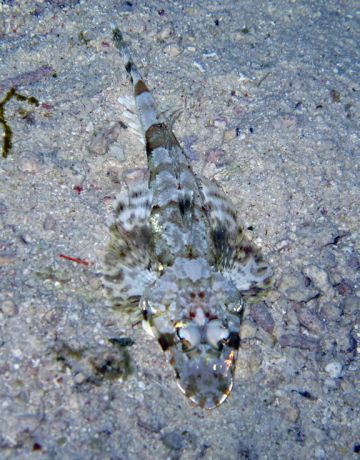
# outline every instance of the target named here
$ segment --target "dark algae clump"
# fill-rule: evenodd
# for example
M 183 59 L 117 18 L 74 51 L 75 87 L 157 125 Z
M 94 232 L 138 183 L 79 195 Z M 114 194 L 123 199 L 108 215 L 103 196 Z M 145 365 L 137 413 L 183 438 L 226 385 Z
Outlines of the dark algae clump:
M 6 103 L 10 101 L 14 96 L 19 102 L 25 101 L 33 105 L 38 106 L 39 104 L 38 100 L 34 97 L 31 96 L 29 97 L 17 93 L 15 88 L 10 88 L 7 92 L 4 97 L 0 102 L 0 123 L 3 128 L 2 155 L 3 158 L 6 158 L 12 147 L 12 137 L 13 133 L 11 128 L 8 123 L 5 117 L 5 107 Z

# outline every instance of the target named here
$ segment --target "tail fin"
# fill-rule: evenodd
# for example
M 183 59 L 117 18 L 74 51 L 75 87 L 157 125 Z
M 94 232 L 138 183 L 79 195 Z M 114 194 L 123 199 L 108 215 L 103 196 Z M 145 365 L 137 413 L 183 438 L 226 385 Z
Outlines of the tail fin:
M 147 131 L 150 126 L 159 123 L 158 113 L 155 101 L 150 92 L 136 66 L 133 62 L 130 54 L 122 34 L 118 28 L 113 29 L 113 41 L 123 60 L 125 68 L 129 75 L 134 88 L 134 95 L 139 117 L 144 133 Z

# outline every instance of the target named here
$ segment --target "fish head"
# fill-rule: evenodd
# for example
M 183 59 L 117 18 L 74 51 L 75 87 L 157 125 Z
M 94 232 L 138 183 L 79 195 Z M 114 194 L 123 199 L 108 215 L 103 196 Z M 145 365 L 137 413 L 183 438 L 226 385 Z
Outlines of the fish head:
M 237 290 L 230 285 L 220 274 L 212 274 L 210 269 L 195 265 L 195 261 L 184 261 L 182 266 L 167 269 L 152 288 L 147 291 L 143 298 L 142 305 L 144 320 L 143 325 L 145 330 L 157 339 L 175 373 L 180 390 L 195 404 L 206 409 L 211 409 L 223 403 L 231 392 L 233 386 L 235 367 L 240 341 L 239 335 L 241 314 L 243 307 L 243 300 Z M 188 268 L 187 273 L 182 274 L 183 267 Z
M 178 387 L 195 404 L 206 409 L 212 409 L 222 404 L 230 393 L 232 388 L 236 361 L 240 340 L 238 332 L 229 330 L 220 320 L 216 319 L 199 326 L 196 321 L 188 320 L 178 321 L 175 325 L 175 334 L 160 335 L 158 339 L 160 344 L 166 353 L 167 359 L 175 371 Z

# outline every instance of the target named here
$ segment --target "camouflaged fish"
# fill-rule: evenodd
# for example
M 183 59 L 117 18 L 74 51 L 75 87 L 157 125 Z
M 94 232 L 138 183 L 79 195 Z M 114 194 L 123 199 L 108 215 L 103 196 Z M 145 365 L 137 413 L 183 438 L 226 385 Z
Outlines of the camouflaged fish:
M 167 122 L 157 109 L 154 99 L 131 58 L 120 31 L 116 28 L 113 32 L 113 40 L 121 55 L 133 85 L 136 110 L 145 140 L 149 172 L 149 179 L 146 183 L 131 185 L 121 191 L 114 203 L 115 219 L 110 229 L 111 239 L 104 264 L 104 283 L 114 306 L 128 310 L 141 308 L 146 330 L 156 337 L 176 375 L 178 385 L 188 398 L 201 407 L 211 409 L 221 404 L 232 390 L 235 366 L 240 340 L 239 334 L 241 313 L 246 301 L 256 297 L 270 286 L 271 269 L 264 261 L 259 251 L 244 235 L 234 206 L 216 184 L 195 176 L 185 154 Z

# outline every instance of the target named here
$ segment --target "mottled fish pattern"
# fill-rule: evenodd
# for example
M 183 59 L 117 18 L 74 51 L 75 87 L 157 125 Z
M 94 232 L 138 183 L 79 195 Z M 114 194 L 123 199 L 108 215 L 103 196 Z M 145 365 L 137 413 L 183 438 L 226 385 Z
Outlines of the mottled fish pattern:
M 127 99 L 123 98 L 131 124 L 136 110 L 145 142 L 150 179 L 142 183 L 130 184 L 121 191 L 114 203 L 115 217 L 110 229 L 110 242 L 104 262 L 104 284 L 113 305 L 126 311 L 142 310 L 144 328 L 157 339 L 175 373 L 178 386 L 189 399 L 201 407 L 211 409 L 221 404 L 232 390 L 236 359 L 240 343 L 239 331 L 242 310 L 246 302 L 258 297 L 270 287 L 271 269 L 263 259 L 259 251 L 243 233 L 235 207 L 216 184 L 194 175 L 187 157 L 171 129 L 171 124 L 159 113 L 153 97 L 132 60 L 119 28 L 113 31 L 113 40 L 120 53 L 134 89 L 135 109 Z

